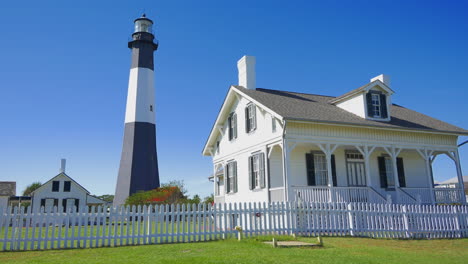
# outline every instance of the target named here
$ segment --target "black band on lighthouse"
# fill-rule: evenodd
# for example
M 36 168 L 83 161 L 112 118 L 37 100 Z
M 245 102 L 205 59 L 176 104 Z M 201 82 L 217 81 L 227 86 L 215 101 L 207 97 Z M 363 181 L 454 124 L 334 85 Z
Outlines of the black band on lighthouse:
M 142 68 L 146 68 L 154 70 L 154 63 L 153 52 L 159 48 L 157 44 L 153 42 L 154 38 L 153 34 L 145 32 L 137 32 L 132 35 L 133 40 L 128 43 L 128 47 L 132 49 L 132 59 L 131 68 L 135 68 L 139 67 Z

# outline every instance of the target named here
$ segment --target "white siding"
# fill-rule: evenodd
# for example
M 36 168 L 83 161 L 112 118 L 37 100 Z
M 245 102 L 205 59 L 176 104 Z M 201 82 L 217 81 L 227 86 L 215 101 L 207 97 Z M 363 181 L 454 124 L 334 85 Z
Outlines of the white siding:
M 337 104 L 336 106 L 341 108 L 347 111 L 357 115 L 363 118 L 367 117 L 366 116 L 365 108 L 366 106 L 364 98 L 364 94 L 359 94 L 347 100 Z
M 268 180 L 266 182 L 267 188 L 256 190 L 249 190 L 248 158 L 252 153 L 260 151 L 264 153 L 267 158 L 266 148 L 267 144 L 277 140 L 281 140 L 282 132 L 282 128 L 278 121 L 276 124 L 276 132 L 272 132 L 272 116 L 268 112 L 264 111 L 257 106 L 256 111 L 256 129 L 250 133 L 246 133 L 245 125 L 246 121 L 245 112 L 245 107 L 251 102 L 243 98 L 241 98 L 231 105 L 231 113 L 234 112 L 237 114 L 237 138 L 229 141 L 228 134 L 228 126 L 227 117 L 223 125 L 224 135 L 219 137 L 219 152 L 215 151 L 215 155 L 213 159 L 215 164 L 225 164 L 232 160 L 237 161 L 238 192 L 225 195 L 225 202 L 232 202 L 263 201 L 268 201 Z M 278 167 L 276 163 L 274 167 Z M 266 169 L 266 177 L 268 177 Z

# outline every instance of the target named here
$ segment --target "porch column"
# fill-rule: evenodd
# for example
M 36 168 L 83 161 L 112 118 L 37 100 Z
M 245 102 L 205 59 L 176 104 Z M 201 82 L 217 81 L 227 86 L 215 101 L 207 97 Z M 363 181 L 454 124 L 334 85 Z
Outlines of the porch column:
M 363 155 L 364 159 L 365 166 L 366 180 L 366 185 L 372 187 L 372 179 L 370 171 L 370 157 L 374 150 L 375 150 L 376 146 L 373 146 L 371 147 L 367 145 L 361 146 L 355 145 L 355 148 Z
M 466 204 L 466 200 L 464 190 L 464 186 L 462 172 L 461 167 L 458 150 L 453 150 L 455 151 L 448 151 L 446 154 L 455 162 L 457 173 L 457 175 L 459 186 L 458 190 L 459 189 L 461 197 L 460 197 L 462 201 L 461 200 L 462 204 Z
M 437 203 L 436 202 L 434 191 L 434 184 L 432 172 L 431 167 L 434 159 L 432 158 L 434 151 L 433 151 L 426 149 L 416 149 L 417 151 L 420 155 L 425 161 L 426 169 L 426 174 L 428 178 L 430 193 L 430 197 L 433 204 Z
M 329 201 L 332 202 L 335 200 L 333 196 L 334 193 L 332 189 L 334 185 L 332 171 L 331 156 L 338 146 L 338 144 L 331 144 L 327 143 L 325 144 L 319 144 L 321 143 L 317 144 L 324 154 L 325 154 L 327 163 L 327 178 L 330 195 L 329 196 Z
M 294 196 L 291 190 L 290 179 L 290 154 L 292 150 L 296 147 L 297 143 L 295 142 L 290 142 L 286 139 L 283 139 L 283 173 L 284 195 L 284 201 L 293 201 Z
M 457 149 L 455 152 L 456 163 L 457 169 L 458 182 L 459 182 L 462 201 L 462 204 L 466 205 L 467 203 L 465 193 L 463 177 L 460 160 L 459 153 Z
M 385 147 L 384 148 L 384 149 L 389 155 L 391 159 L 392 163 L 392 167 L 394 176 L 395 188 L 397 191 L 396 190 L 397 201 L 400 201 L 400 190 L 399 179 L 397 163 L 397 158 L 400 153 L 402 149 L 400 148 L 396 148 L 393 146 L 389 147 L 391 148 Z

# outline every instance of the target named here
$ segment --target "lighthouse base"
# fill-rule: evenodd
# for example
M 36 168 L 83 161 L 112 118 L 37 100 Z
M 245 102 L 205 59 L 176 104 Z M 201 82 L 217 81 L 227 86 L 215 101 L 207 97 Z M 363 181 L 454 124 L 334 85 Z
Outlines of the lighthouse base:
M 129 195 L 133 194 L 139 191 L 147 191 L 160 187 L 156 146 L 155 124 L 144 122 L 133 122 L 125 124 L 124 140 L 116 189 L 114 200 L 114 206 L 120 205 L 124 204 Z

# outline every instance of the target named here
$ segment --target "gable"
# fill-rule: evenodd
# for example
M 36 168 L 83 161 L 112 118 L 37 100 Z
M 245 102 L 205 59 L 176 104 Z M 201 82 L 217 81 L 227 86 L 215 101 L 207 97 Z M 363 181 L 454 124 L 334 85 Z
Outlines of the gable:
M 34 196 L 34 193 L 42 191 L 51 192 L 52 190 L 52 185 L 54 181 L 60 181 L 62 182 L 67 181 L 71 181 L 72 187 L 73 188 L 75 187 L 81 190 L 87 194 L 89 194 L 89 191 L 87 190 L 82 186 L 66 174 L 62 172 L 52 178 L 30 194 Z M 61 185 L 59 191 L 63 191 L 63 185 Z
M 219 139 L 227 132 L 226 129 L 227 120 L 229 116 L 237 107 L 240 100 L 244 99 L 252 103 L 261 110 L 261 114 L 268 113 L 281 121 L 283 117 L 276 113 L 253 98 L 244 93 L 243 90 L 245 89 L 238 86 L 231 86 L 227 94 L 212 128 L 209 136 L 205 144 L 202 154 L 206 156 L 213 155 L 216 149 L 216 144 Z M 238 121 L 238 127 L 241 122 L 238 120 L 243 120 L 243 113 L 237 109 Z M 242 132 L 238 129 L 238 133 Z

